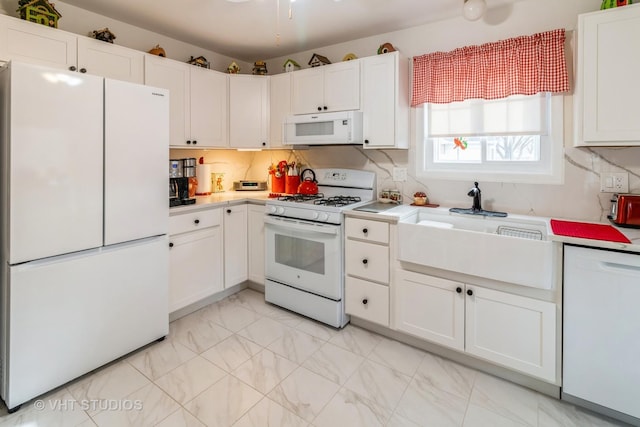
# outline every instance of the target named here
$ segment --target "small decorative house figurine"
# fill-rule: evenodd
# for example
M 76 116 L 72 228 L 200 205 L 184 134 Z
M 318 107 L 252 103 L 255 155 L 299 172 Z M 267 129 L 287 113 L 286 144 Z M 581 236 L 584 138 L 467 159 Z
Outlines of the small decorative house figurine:
M 89 32 L 89 37 L 96 38 L 94 39 L 99 40 L 113 44 L 113 40 L 117 37 L 106 27 L 104 28 L 99 30 L 95 30 L 90 33 Z
M 240 70 L 240 68 L 234 60 L 227 68 L 227 72 L 230 74 L 238 74 Z
M 287 59 L 283 65 L 283 68 L 285 72 L 291 72 L 301 68 L 299 64 L 295 61 L 292 59 Z
M 314 53 L 308 63 L 311 67 L 315 67 L 324 65 L 331 64 L 330 60 L 324 56 Z
M 382 54 L 396 51 L 396 50 L 392 44 L 387 42 L 379 46 L 378 51 L 377 49 L 377 54 Z
M 155 47 L 148 51 L 148 53 L 162 57 L 166 57 L 166 53 L 165 51 L 160 45 L 156 45 Z
M 267 70 L 266 63 L 263 61 L 259 60 L 254 63 L 254 67 L 252 70 L 252 74 L 255 75 L 266 75 L 268 71 Z
M 192 55 L 189 61 L 186 63 L 204 68 L 210 68 L 210 63 L 204 56 L 200 56 L 196 58 L 195 59 Z
M 343 57 L 342 61 L 348 61 L 357 59 L 357 57 L 356 55 L 352 53 L 348 53 Z
M 19 0 L 19 7 L 17 10 L 20 14 L 21 19 L 55 28 L 58 28 L 58 21 L 62 16 L 55 8 L 53 3 L 46 0 Z

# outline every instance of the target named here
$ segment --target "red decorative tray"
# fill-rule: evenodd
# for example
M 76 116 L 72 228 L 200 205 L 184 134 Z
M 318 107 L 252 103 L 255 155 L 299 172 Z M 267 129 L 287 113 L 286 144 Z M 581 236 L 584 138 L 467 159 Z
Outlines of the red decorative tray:
M 571 237 L 582 238 L 623 243 L 631 243 L 631 241 L 618 230 L 612 226 L 607 224 L 600 224 L 558 220 L 552 219 L 550 224 L 554 234 Z

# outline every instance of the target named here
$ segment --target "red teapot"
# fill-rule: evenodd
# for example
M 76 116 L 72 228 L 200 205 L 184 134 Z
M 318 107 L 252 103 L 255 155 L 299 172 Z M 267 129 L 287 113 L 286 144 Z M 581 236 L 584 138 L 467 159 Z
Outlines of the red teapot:
M 300 194 L 309 195 L 313 195 L 318 193 L 318 188 L 315 173 L 310 169 L 304 169 L 301 174 L 302 181 L 298 187 L 297 192 Z M 306 177 L 307 173 L 311 173 L 311 177 Z

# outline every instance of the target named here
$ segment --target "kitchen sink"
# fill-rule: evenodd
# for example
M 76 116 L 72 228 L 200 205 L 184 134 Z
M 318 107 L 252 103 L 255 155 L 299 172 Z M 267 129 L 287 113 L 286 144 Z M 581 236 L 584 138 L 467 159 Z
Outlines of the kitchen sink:
M 550 233 L 548 219 L 530 216 L 512 215 L 505 217 L 460 214 L 443 208 L 433 209 L 423 208 L 400 220 L 398 227 L 399 261 L 412 263 L 535 288 L 550 289 L 553 285 L 555 275 L 557 246 L 547 238 Z

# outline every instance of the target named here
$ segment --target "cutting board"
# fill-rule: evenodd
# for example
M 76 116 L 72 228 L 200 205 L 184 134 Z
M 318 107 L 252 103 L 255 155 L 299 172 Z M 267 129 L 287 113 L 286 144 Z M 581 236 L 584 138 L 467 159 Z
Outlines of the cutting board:
M 554 234 L 564 236 L 589 239 L 625 243 L 630 243 L 632 242 L 618 230 L 610 225 L 558 220 L 552 219 L 550 224 Z

